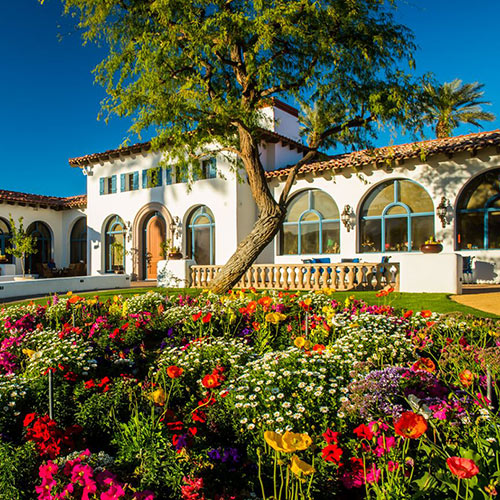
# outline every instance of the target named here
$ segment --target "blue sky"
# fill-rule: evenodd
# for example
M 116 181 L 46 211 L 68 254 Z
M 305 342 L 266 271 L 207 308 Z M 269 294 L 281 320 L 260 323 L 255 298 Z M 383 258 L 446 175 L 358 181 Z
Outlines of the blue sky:
M 104 53 L 94 46 L 82 46 L 79 34 L 73 30 L 71 19 L 61 17 L 61 3 L 55 0 L 46 0 L 42 7 L 36 0 L 3 1 L 0 22 L 0 55 L 3 66 L 0 81 L 0 91 L 3 101 L 0 129 L 0 143 L 2 158 L 0 188 L 49 195 L 66 196 L 85 193 L 85 179 L 79 170 L 69 167 L 67 158 L 117 148 L 127 136 L 128 123 L 115 117 L 107 124 L 97 120 L 99 104 L 105 95 L 103 89 L 93 83 L 92 70 Z M 432 71 L 440 81 L 449 81 L 458 77 L 467 82 L 478 81 L 485 83 L 485 98 L 493 103 L 486 109 L 499 116 L 496 122 L 484 124 L 486 130 L 500 128 L 500 73 L 498 58 L 500 43 L 497 24 L 500 17 L 500 3 L 496 0 L 483 0 L 474 4 L 467 0 L 413 0 L 401 5 L 398 20 L 413 30 L 419 49 L 416 54 L 418 72 Z M 462 126 L 456 133 L 477 132 L 476 127 Z M 404 138 L 396 138 L 394 143 L 405 142 Z M 133 143 L 138 141 L 138 137 L 132 137 Z

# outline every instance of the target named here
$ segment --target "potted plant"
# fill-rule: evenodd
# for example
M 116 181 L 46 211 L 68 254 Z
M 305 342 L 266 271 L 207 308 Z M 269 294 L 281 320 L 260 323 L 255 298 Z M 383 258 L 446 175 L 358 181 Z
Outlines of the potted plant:
M 172 260 L 179 260 L 183 258 L 183 256 L 178 246 L 171 246 L 168 254 L 168 258 Z
M 425 241 L 425 243 L 420 246 L 420 250 L 424 253 L 434 254 L 439 253 L 443 250 L 443 246 L 441 241 L 437 240 L 436 240 L 434 236 L 431 236 L 430 238 Z
M 160 253 L 163 259 L 166 260 L 170 251 L 170 240 L 166 240 L 160 243 Z
M 27 256 L 37 253 L 36 242 L 36 238 L 26 232 L 23 225 L 23 217 L 19 217 L 19 224 L 17 228 L 11 215 L 9 214 L 10 223 L 12 234 L 10 241 L 10 248 L 6 248 L 6 253 L 8 253 L 20 260 L 22 272 L 22 278 L 18 277 L 17 279 L 33 279 L 33 276 L 29 275 L 27 276 L 25 272 L 25 260 Z
M 127 253 L 122 242 L 114 241 L 111 245 L 113 258 L 113 262 L 123 262 L 124 257 Z M 114 274 L 124 274 L 124 268 L 123 264 L 113 264 L 112 267 Z

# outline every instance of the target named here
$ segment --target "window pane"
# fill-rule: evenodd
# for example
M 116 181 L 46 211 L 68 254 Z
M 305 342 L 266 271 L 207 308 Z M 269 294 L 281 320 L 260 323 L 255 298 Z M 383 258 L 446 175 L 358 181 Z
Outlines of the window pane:
M 460 214 L 458 225 L 457 245 L 459 249 L 483 248 L 484 244 L 484 213 L 473 213 L 469 214 Z
M 307 212 L 309 213 L 304 214 L 301 219 L 302 222 L 307 221 L 319 221 L 319 217 L 316 213 L 312 212 Z
M 339 219 L 339 212 L 338 208 L 336 204 L 333 200 L 328 194 L 320 190 L 316 190 L 312 192 L 312 208 L 321 213 L 324 219 Z
M 319 253 L 319 223 L 313 223 L 311 224 L 301 224 L 301 254 Z
M 206 215 L 202 215 L 198 217 L 195 222 L 195 225 L 210 224 L 211 222 L 211 221 Z
M 210 254 L 210 227 L 200 228 L 195 226 L 194 233 L 194 259 L 198 265 L 211 265 Z
M 461 197 L 459 204 L 459 209 L 472 209 L 483 208 L 488 200 L 492 197 L 499 194 L 499 186 L 500 170 L 496 169 L 486 173 L 473 180 L 467 187 Z
M 400 201 L 410 207 L 413 213 L 426 212 L 433 212 L 434 208 L 432 200 L 426 191 L 419 185 L 411 181 L 405 180 L 399 180 L 400 197 Z
M 496 249 L 500 248 L 500 211 L 498 212 L 490 212 L 488 220 L 488 248 L 494 248 Z
M 0 219 L 0 234 L 8 234 L 10 233 L 10 229 L 7 223 L 2 219 Z
M 407 211 L 404 207 L 400 206 L 392 206 L 386 213 L 386 215 L 397 215 L 395 214 L 401 215 L 399 214 L 407 215 L 408 212 Z
M 293 198 L 289 204 L 287 210 L 287 216 L 285 221 L 290 222 L 297 222 L 301 214 L 309 209 L 309 191 L 300 194 Z
M 408 251 L 407 217 L 404 218 L 391 218 L 385 219 L 385 251 Z
M 284 225 L 280 233 L 280 247 L 282 255 L 293 255 L 298 254 L 298 224 L 291 224 L 289 225 Z
M 360 249 L 361 252 L 375 252 L 381 250 L 381 220 L 362 220 L 360 228 L 360 242 L 361 240 Z
M 323 253 L 340 253 L 340 222 L 324 222 L 322 226 L 323 230 L 322 235 Z
M 412 250 L 419 250 L 421 245 L 432 236 L 434 236 L 434 216 L 423 216 L 421 217 L 413 217 L 411 221 L 412 225 Z
M 381 215 L 386 206 L 394 202 L 394 181 L 390 181 L 390 183 L 384 183 L 376 187 L 368 196 L 363 205 L 361 216 L 376 216 Z

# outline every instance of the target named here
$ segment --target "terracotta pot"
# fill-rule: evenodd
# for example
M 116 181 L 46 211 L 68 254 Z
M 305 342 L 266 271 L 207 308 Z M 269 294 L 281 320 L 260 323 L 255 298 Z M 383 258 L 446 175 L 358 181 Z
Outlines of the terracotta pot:
M 181 252 L 171 252 L 168 254 L 168 258 L 172 260 L 180 260 L 184 257 L 183 256 Z
M 436 254 L 441 252 L 443 249 L 443 245 L 439 243 L 437 244 L 425 244 L 421 245 L 420 249 L 422 253 L 432 254 Z

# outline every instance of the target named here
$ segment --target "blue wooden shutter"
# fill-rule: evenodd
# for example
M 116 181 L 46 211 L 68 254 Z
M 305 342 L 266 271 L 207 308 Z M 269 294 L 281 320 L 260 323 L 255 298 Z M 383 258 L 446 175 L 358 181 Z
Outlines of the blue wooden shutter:
M 139 172 L 137 171 L 133 173 L 133 188 L 134 190 L 138 190 L 139 188 Z
M 165 184 L 167 185 L 171 185 L 172 183 L 172 169 L 171 167 L 167 167 L 165 171 Z
M 216 160 L 215 158 L 211 158 L 209 161 L 207 176 L 207 178 L 212 179 L 217 177 Z
M 105 178 L 100 177 L 102 178 L 99 179 L 100 183 L 100 195 L 104 195 L 105 193 L 104 189 L 105 187 Z
M 163 169 L 160 167 L 158 167 L 157 170 L 157 181 L 156 186 L 161 186 L 162 184 L 162 173 Z
M 116 175 L 113 175 L 111 178 L 111 193 L 116 193 L 117 191 L 117 179 Z
M 120 191 L 122 192 L 126 191 L 126 178 L 125 174 L 120 174 Z
M 142 173 L 142 188 L 144 189 L 148 187 L 148 172 L 147 170 L 143 170 Z

